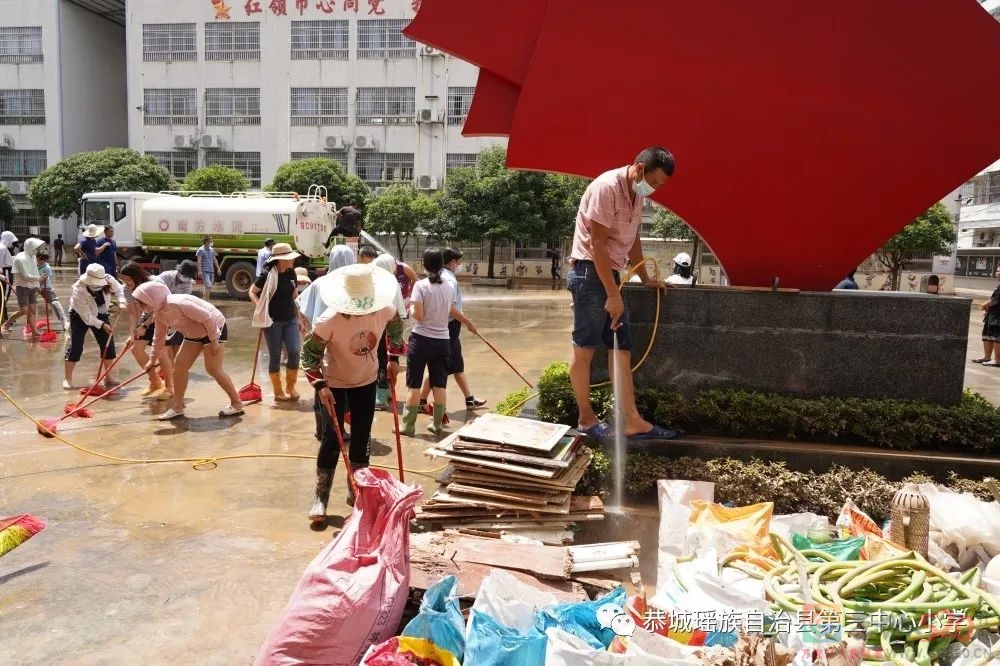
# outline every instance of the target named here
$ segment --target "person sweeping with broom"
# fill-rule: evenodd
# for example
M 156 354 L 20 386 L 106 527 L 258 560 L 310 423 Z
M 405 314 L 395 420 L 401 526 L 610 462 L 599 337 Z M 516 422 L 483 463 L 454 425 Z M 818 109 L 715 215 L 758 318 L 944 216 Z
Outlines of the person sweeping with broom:
M 334 426 L 342 430 L 346 403 L 350 403 L 351 421 L 349 460 L 352 470 L 369 466 L 370 436 L 375 410 L 376 381 L 379 367 L 377 352 L 379 342 L 387 333 L 391 341 L 401 343 L 402 321 L 395 305 L 398 286 L 392 274 L 373 266 L 357 264 L 338 269 L 321 285 L 319 280 L 313 286 L 323 288 L 323 301 L 331 305 L 317 320 L 302 347 L 302 366 L 318 395 L 327 421 L 333 421 L 331 414 L 336 414 L 336 423 L 325 424 L 318 454 L 315 500 L 309 512 L 310 521 L 319 522 L 326 520 L 327 506 L 338 454 L 339 443 Z M 349 482 L 347 503 L 353 507 L 355 498 Z
M 159 351 L 164 347 L 169 329 L 180 331 L 184 337 L 184 342 L 176 358 L 174 369 L 174 394 L 172 407 L 159 416 L 157 420 L 165 421 L 184 416 L 184 398 L 188 384 L 190 369 L 198 357 L 204 352 L 204 366 L 206 371 L 217 383 L 230 399 L 230 404 L 218 412 L 219 418 L 240 416 L 244 413 L 244 406 L 230 377 L 223 369 L 223 344 L 228 338 L 228 331 L 224 315 L 211 304 L 192 295 L 172 295 L 166 285 L 157 281 L 150 281 L 137 287 L 133 295 L 146 313 L 152 314 L 155 329 L 150 351 L 151 358 L 145 370 L 153 368 Z
M 106 275 L 104 267 L 99 264 L 91 264 L 74 284 L 71 291 L 69 316 L 70 326 L 70 338 L 65 355 L 63 388 L 68 390 L 73 388 L 73 373 L 76 365 L 82 357 L 84 339 L 88 331 L 92 333 L 103 353 L 103 359 L 109 361 L 116 358 L 113 335 L 114 329 L 110 322 L 110 313 L 109 306 L 112 293 L 117 299 L 119 309 L 124 310 L 127 306 L 123 285 L 114 278 Z M 110 388 L 115 384 L 110 372 L 104 379 L 105 386 Z
M 152 341 L 155 334 L 155 323 L 144 320 L 142 306 L 134 297 L 134 291 L 139 286 L 154 280 L 141 266 L 133 262 L 127 262 L 119 271 L 128 304 L 129 330 L 133 332 L 133 343 L 131 350 L 134 358 L 139 365 L 144 368 L 149 364 L 150 356 L 147 352 L 147 347 Z M 183 341 L 183 337 L 178 331 L 168 336 L 159 357 L 160 364 L 159 369 L 153 368 L 147 369 L 150 385 L 139 394 L 143 397 L 149 397 L 164 402 L 172 400 L 174 395 L 173 374 L 173 360 Z
M 287 242 L 273 245 L 270 258 L 264 263 L 262 271 L 249 291 L 249 297 L 255 306 L 252 322 L 253 327 L 262 330 L 268 349 L 268 372 L 276 401 L 297 401 L 300 397 L 296 389 L 301 346 L 296 295 L 298 289 L 294 261 L 301 255 L 293 250 Z M 284 388 L 280 371 L 282 346 L 287 354 Z

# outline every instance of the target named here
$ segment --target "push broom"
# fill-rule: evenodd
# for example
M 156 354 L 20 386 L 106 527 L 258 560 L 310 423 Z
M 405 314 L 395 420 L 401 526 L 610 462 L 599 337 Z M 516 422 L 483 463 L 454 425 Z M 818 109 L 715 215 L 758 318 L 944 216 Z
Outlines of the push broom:
M 131 337 L 125 344 L 117 358 L 101 371 L 94 385 L 80 390 L 82 396 L 78 402 L 65 405 L 64 411 L 67 415 L 74 412 L 79 418 L 89 418 L 93 415 L 89 411 L 83 410 L 78 412 L 77 409 L 87 398 L 96 395 L 100 395 L 107 391 L 107 394 L 113 394 L 117 392 L 117 387 L 112 387 L 109 389 L 101 389 L 101 383 L 104 379 L 114 368 L 133 344 Z M 102 352 L 102 369 L 103 367 L 103 356 L 104 352 Z
M 394 431 L 395 435 L 399 477 L 401 483 L 405 482 L 403 460 L 401 435 L 400 432 L 399 413 L 396 390 L 396 377 L 392 377 L 389 382 L 390 386 L 390 394 L 391 406 L 394 423 Z M 388 338 L 386 341 L 388 347 Z
M 483 342 L 490 349 L 523 381 L 526 383 L 529 388 L 534 389 L 534 387 L 508 360 L 488 341 L 480 334 L 477 332 L 476 334 Z
M 53 331 L 50 322 L 50 318 L 49 301 L 44 299 L 43 298 L 45 305 L 45 319 L 42 323 L 45 325 L 45 332 L 42 333 L 39 338 L 39 342 L 55 342 L 58 338 L 57 334 Z M 38 327 L 38 324 L 36 324 L 36 331 Z
M 106 358 L 106 354 L 114 338 L 114 332 L 117 328 L 118 316 L 110 324 L 111 328 L 113 329 L 101 351 L 101 359 L 98 380 L 91 386 L 82 388 L 80 392 L 84 397 L 101 394 L 104 390 L 100 385 L 102 380 L 107 377 L 111 369 L 122 358 L 123 354 L 120 354 L 106 371 L 104 369 Z
M 0 519 L 0 557 L 16 548 L 41 531 L 46 527 L 45 521 L 29 514 L 24 514 L 10 518 Z
M 246 404 L 251 404 L 261 402 L 263 398 L 261 387 L 255 381 L 263 330 L 264 329 L 260 329 L 258 335 L 254 357 L 253 369 L 251 374 L 250 383 L 242 387 L 238 392 L 240 400 Z
M 66 412 L 63 416 L 57 419 L 40 419 L 37 426 L 38 433 L 46 437 L 50 438 L 54 437 L 59 423 L 64 420 L 72 416 L 77 415 L 82 411 L 88 411 L 89 416 L 93 416 L 87 409 L 95 403 L 100 400 L 116 393 L 117 390 L 134 382 L 147 375 L 147 371 L 144 369 L 137 374 L 126 380 L 118 386 L 108 389 L 103 393 L 84 405 L 79 406 Z

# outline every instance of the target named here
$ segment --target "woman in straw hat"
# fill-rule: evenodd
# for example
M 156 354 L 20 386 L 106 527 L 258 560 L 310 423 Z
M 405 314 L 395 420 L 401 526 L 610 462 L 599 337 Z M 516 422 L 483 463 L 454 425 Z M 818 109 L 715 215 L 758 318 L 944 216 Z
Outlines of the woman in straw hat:
M 276 401 L 297 401 L 300 397 L 296 390 L 301 344 L 296 301 L 297 279 L 293 262 L 301 255 L 293 250 L 288 243 L 277 243 L 272 248 L 271 257 L 263 264 L 263 271 L 249 291 L 249 296 L 255 307 L 251 323 L 254 328 L 262 329 L 268 351 L 268 372 Z M 280 372 L 282 346 L 287 354 L 284 389 Z
M 394 302 L 399 287 L 392 275 L 373 266 L 357 264 L 338 269 L 329 279 L 318 281 L 313 287 L 321 287 L 323 299 L 330 307 L 317 319 L 302 348 L 302 365 L 310 382 L 316 388 L 326 419 L 317 460 L 316 498 L 308 516 L 316 523 L 325 520 L 330 489 L 339 451 L 334 426 L 343 429 L 346 402 L 350 403 L 351 419 L 349 460 L 353 469 L 369 466 L 371 429 L 374 418 L 376 383 L 379 366 L 377 356 L 379 341 L 387 332 L 391 340 L 401 341 L 402 323 Z M 349 484 L 347 503 L 353 506 L 354 496 Z M 336 414 L 336 424 L 332 423 L 331 414 Z
M 98 238 L 103 236 L 104 227 L 96 224 L 90 224 L 86 228 L 79 241 L 74 247 L 74 251 L 79 259 L 79 271 L 80 275 L 84 275 L 90 264 L 98 263 L 97 246 Z
M 157 418 L 164 421 L 184 416 L 184 398 L 188 384 L 190 369 L 199 355 L 204 352 L 204 369 L 224 391 L 231 403 L 218 412 L 219 418 L 238 416 L 244 414 L 244 407 L 230 377 L 223 369 L 223 344 L 228 338 L 228 331 L 224 315 L 209 303 L 189 294 L 171 294 L 169 288 L 161 282 L 152 280 L 137 287 L 133 294 L 135 300 L 141 304 L 144 312 L 151 314 L 155 327 L 147 370 L 153 366 L 160 350 L 164 347 L 169 329 L 178 330 L 184 337 L 184 341 L 177 355 L 174 366 L 174 394 L 172 407 Z
M 123 285 L 114 278 L 106 274 L 103 266 L 95 263 L 88 266 L 85 273 L 73 284 L 69 305 L 70 336 L 65 355 L 63 389 L 73 388 L 72 377 L 76 364 L 81 360 L 84 340 L 87 332 L 91 331 L 101 350 L 105 350 L 104 359 L 111 360 L 116 357 L 113 335 L 114 329 L 110 323 L 109 304 L 112 293 L 116 296 L 120 310 L 124 310 L 127 305 Z M 105 385 L 109 387 L 115 385 L 110 373 L 105 379 Z

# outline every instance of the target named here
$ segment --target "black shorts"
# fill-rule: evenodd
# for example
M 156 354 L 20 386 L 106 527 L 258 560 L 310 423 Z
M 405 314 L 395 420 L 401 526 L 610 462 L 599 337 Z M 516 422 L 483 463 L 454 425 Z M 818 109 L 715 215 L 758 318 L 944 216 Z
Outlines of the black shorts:
M 145 333 L 137 339 L 148 343 L 152 343 L 155 333 L 155 322 L 149 322 L 145 327 Z M 179 347 L 182 343 L 184 339 L 180 331 L 175 331 L 173 335 L 169 335 L 166 340 L 166 347 Z
M 203 337 L 194 339 L 185 337 L 184 340 L 194 343 L 205 345 L 211 344 L 211 342 L 207 335 Z M 224 323 L 219 337 L 218 342 L 223 343 L 227 341 L 228 337 L 228 331 L 227 324 Z
M 460 336 L 462 325 L 458 320 L 453 320 L 448 323 L 449 332 L 450 352 L 448 366 L 448 374 L 452 375 L 464 372 L 464 361 Z
M 407 355 L 406 382 L 407 387 L 411 389 L 422 387 L 425 366 L 429 375 L 430 387 L 435 388 L 446 388 L 448 373 L 448 360 L 450 353 L 450 340 L 426 337 L 415 333 L 410 336 Z

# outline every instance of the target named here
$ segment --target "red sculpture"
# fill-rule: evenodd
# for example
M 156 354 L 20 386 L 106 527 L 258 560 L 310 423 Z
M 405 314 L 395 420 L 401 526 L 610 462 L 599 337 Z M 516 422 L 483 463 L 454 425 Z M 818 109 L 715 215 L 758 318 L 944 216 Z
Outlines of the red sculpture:
M 891 236 L 934 203 L 1000 156 L 1000 88 L 976 82 L 970 73 L 1000 59 L 1000 25 L 973 0 L 847 0 L 838 3 L 762 0 L 754 3 L 621 0 L 614 4 L 589 0 L 513 0 L 469 6 L 468 0 L 425 0 L 405 35 L 480 66 L 481 72 L 464 134 L 509 136 L 508 166 L 590 176 L 630 162 L 643 146 L 667 146 L 677 158 L 677 174 L 653 198 L 688 220 L 714 251 L 735 285 L 767 286 L 776 275 L 785 287 L 827 290 Z

